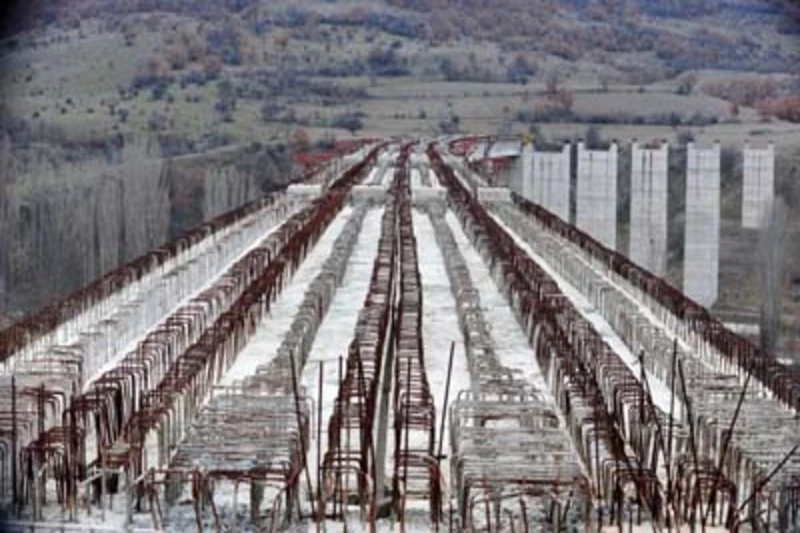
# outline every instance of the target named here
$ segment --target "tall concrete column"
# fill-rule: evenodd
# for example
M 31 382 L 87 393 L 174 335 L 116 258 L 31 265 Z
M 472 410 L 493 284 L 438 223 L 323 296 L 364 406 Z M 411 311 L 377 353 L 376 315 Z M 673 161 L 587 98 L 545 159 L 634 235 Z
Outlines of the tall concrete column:
M 533 144 L 527 143 L 523 146 L 519 161 L 521 172 L 521 194 L 524 198 L 532 201 L 536 201 L 533 194 L 534 184 L 533 182 L 534 178 L 533 174 L 534 156 Z
M 608 150 L 589 150 L 584 148 L 583 142 L 578 142 L 577 187 L 577 203 L 576 224 L 578 228 L 587 233 L 610 249 L 616 249 L 617 217 L 617 178 L 618 148 L 616 143 L 612 143 Z
M 712 148 L 698 148 L 692 143 L 687 144 L 686 195 L 685 237 L 683 289 L 688 296 L 704 306 L 709 307 L 716 301 L 718 294 L 720 224 L 720 145 L 717 141 Z
M 668 145 L 663 143 L 657 148 L 642 148 L 634 141 L 631 151 L 631 197 L 629 258 L 634 262 L 659 276 L 664 276 L 666 269 L 667 227 L 668 155 Z
M 534 200 L 541 205 L 564 220 L 569 221 L 570 151 L 570 146 L 567 142 L 559 152 L 533 152 L 533 161 Z
M 743 151 L 743 189 L 742 212 L 742 227 L 754 229 L 761 228 L 774 198 L 774 147 L 770 142 L 766 148 L 754 148 L 745 143 Z

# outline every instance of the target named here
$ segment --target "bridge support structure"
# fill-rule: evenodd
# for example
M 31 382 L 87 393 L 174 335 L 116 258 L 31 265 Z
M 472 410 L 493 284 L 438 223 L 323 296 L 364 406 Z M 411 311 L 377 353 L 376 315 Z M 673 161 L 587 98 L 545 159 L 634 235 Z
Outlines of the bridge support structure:
M 659 276 L 663 276 L 666 271 L 667 243 L 667 204 L 668 182 L 668 145 L 664 143 L 657 147 L 641 147 L 634 141 L 631 150 L 631 201 L 629 255 L 632 261 Z
M 617 188 L 618 148 L 616 143 L 612 143 L 608 150 L 591 150 L 585 148 L 583 142 L 579 142 L 577 146 L 578 161 L 576 219 L 576 225 L 582 230 L 587 232 L 605 246 L 616 250 L 617 240 Z
M 743 150 L 743 185 L 742 216 L 742 227 L 756 229 L 761 228 L 768 210 L 774 197 L 774 146 L 770 143 L 764 148 L 755 148 L 745 144 Z
M 720 146 L 717 141 L 711 148 L 701 148 L 692 143 L 687 144 L 686 177 L 686 199 L 683 286 L 683 290 L 686 295 L 705 307 L 710 307 L 716 301 L 718 294 L 720 226 Z

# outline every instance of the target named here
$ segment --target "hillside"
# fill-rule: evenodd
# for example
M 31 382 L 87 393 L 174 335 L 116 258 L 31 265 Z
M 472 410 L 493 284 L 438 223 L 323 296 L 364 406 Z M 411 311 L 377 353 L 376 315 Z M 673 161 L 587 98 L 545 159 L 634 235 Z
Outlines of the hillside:
M 74 0 L 60 3 L 34 2 L 9 22 L 17 31 L 3 41 L 3 86 L 12 114 L 43 125 L 106 132 L 154 131 L 180 137 L 168 150 L 185 152 L 253 137 L 285 140 L 295 125 L 304 127 L 314 137 L 354 133 L 364 128 L 371 134 L 448 128 L 454 115 L 466 130 L 518 129 L 531 122 L 595 122 L 669 126 L 712 126 L 724 120 L 753 118 L 760 115 L 800 120 L 787 106 L 786 96 L 797 91 L 800 25 L 792 24 L 789 3 L 750 0 L 697 2 L 509 0 L 466 0 L 459 3 L 431 0 L 260 2 L 253 0 L 141 0 L 126 2 L 107 0 Z M 752 99 L 735 96 L 729 85 L 751 78 L 769 85 Z M 559 84 L 570 92 L 569 97 L 554 101 L 540 98 L 546 89 Z M 613 96 L 633 92 L 643 96 L 614 101 Z M 597 92 L 609 93 L 613 98 L 598 102 Z
M 28 1 L 4 20 L 0 48 L 0 158 L 4 162 L 0 182 L 5 209 L 0 210 L 0 227 L 7 231 L 0 244 L 4 257 L 43 257 L 32 252 L 44 241 L 29 230 L 21 205 L 45 206 L 53 182 L 101 203 L 107 175 L 128 175 L 123 167 L 137 162 L 113 157 L 114 147 L 148 145 L 148 157 L 164 161 L 182 157 L 205 157 L 227 147 L 244 151 L 247 161 L 220 160 L 208 176 L 219 176 L 230 190 L 262 191 L 291 169 L 290 153 L 325 150 L 335 141 L 360 136 L 470 132 L 489 134 L 534 131 L 540 141 L 585 137 L 588 124 L 597 125 L 600 136 L 623 140 L 665 138 L 675 144 L 716 139 L 735 147 L 747 139 L 778 144 L 781 170 L 797 164 L 793 151 L 800 141 L 799 18 L 791 2 L 752 0 L 656 1 L 646 0 L 346 0 L 67 0 L 60 2 Z M 149 234 L 153 245 L 185 223 L 203 220 L 202 188 L 191 194 L 171 189 L 164 174 L 156 183 L 168 198 L 143 204 L 142 222 L 130 216 L 132 234 Z M 9 259 L 0 264 L 0 309 L 22 300 L 2 295 L 44 286 L 42 297 L 67 288 L 55 283 L 48 285 L 30 273 L 45 271 L 48 263 L 29 258 L 12 274 Z M 70 287 L 109 267 L 120 254 L 99 254 L 92 264 L 79 266 Z M 156 233 L 147 229 L 148 220 L 164 220 Z

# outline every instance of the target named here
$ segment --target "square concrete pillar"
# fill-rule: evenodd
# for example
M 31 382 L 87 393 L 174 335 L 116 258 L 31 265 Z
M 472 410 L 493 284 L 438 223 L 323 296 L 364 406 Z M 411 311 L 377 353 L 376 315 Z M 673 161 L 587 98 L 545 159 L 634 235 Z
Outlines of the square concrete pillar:
M 742 227 L 754 229 L 761 228 L 774 198 L 774 148 L 771 142 L 766 148 L 754 148 L 745 143 L 743 151 L 743 188 L 742 211 Z
M 583 142 L 578 142 L 577 187 L 577 202 L 576 225 L 608 248 L 615 250 L 617 241 L 617 181 L 618 148 L 616 143 L 612 143 L 608 150 L 589 150 L 585 148 Z
M 663 276 L 666 271 L 667 233 L 668 157 L 668 145 L 664 142 L 657 148 L 642 148 L 634 141 L 631 150 L 631 200 L 629 257 L 635 263 L 659 276 Z
M 718 294 L 720 225 L 720 146 L 717 141 L 712 148 L 700 148 L 691 143 L 687 145 L 685 240 L 684 261 L 683 288 L 685 294 L 703 306 L 710 307 L 716 301 Z

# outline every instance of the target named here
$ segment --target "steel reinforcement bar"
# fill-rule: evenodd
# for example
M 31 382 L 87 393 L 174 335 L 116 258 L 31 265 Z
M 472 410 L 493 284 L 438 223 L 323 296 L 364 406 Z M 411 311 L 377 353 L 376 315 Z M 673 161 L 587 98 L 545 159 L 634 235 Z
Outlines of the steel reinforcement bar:
M 491 332 L 491 325 L 484 315 L 478 290 L 473 285 L 471 275 L 451 229 L 445 218 L 445 206 L 431 205 L 425 207 L 434 229 L 434 236 L 443 256 L 452 295 L 456 303 L 457 316 L 464 341 L 465 353 L 469 367 L 472 389 L 478 396 L 483 393 L 494 394 L 534 392 L 532 385 L 521 379 L 515 378 L 512 371 L 500 363 Z
M 126 287 L 110 295 L 79 316 L 60 325 L 52 331 L 33 340 L 4 361 L 2 365 L 5 374 L 20 374 L 31 368 L 42 369 L 42 363 L 55 351 L 68 351 L 81 357 L 79 389 L 104 366 L 159 322 L 167 312 L 205 285 L 205 278 L 212 276 L 242 253 L 257 237 L 265 232 L 275 221 L 276 216 L 284 216 L 287 207 L 282 195 L 273 195 L 270 203 L 261 210 L 220 230 L 190 247 Z
M 154 271 L 169 261 L 179 256 L 196 244 L 241 220 L 261 211 L 274 201 L 271 196 L 250 203 L 217 217 L 211 221 L 189 231 L 180 237 L 115 269 L 104 276 L 69 295 L 48 305 L 41 310 L 26 317 L 17 323 L 0 332 L 0 361 L 4 361 L 33 341 L 51 332 L 61 325 L 84 314 L 89 313 L 104 300 Z
M 753 386 L 745 390 L 730 363 L 721 368 L 712 361 L 672 340 L 665 330 L 646 316 L 638 302 L 611 282 L 597 266 L 592 266 L 580 248 L 544 228 L 538 221 L 512 206 L 499 205 L 493 210 L 562 276 L 583 293 L 601 312 L 609 323 L 653 375 L 670 386 L 675 402 L 676 416 L 682 420 L 692 417 L 689 425 L 694 428 L 697 453 L 695 458 L 687 441 L 676 443 L 670 462 L 673 493 L 682 495 L 678 504 L 681 517 L 688 522 L 706 508 L 713 527 L 717 522 L 717 512 L 721 515 L 720 522 L 735 520 L 731 509 L 743 501 L 791 448 L 800 443 L 800 437 L 794 429 L 796 413 L 775 398 L 766 397 Z M 800 461 L 789 461 L 773 479 L 758 490 L 767 497 L 754 499 L 750 513 L 757 515 L 762 508 L 776 510 L 773 524 L 763 523 L 764 527 L 778 527 L 782 502 L 792 502 L 795 483 L 800 477 Z
M 58 411 L 50 412 L 45 429 L 29 447 L 25 441 L 23 457 L 40 465 L 52 462 L 52 471 L 69 507 L 74 504 L 77 477 L 85 475 L 87 469 L 97 465 L 98 451 L 106 449 L 128 432 L 126 426 L 137 411 L 142 398 L 162 380 L 167 370 L 186 349 L 199 338 L 200 334 L 229 307 L 245 288 L 266 266 L 282 240 L 289 236 L 279 231 L 269 237 L 239 260 L 213 285 L 176 310 L 142 339 L 133 350 L 123 356 L 115 365 L 94 380 L 86 391 L 79 393 L 81 387 L 72 387 L 71 394 Z M 74 440 L 78 455 L 69 456 L 67 441 L 70 437 Z M 54 387 L 49 382 L 47 388 Z
M 166 472 L 164 496 L 168 505 L 174 503 L 188 477 L 201 475 L 204 483 L 215 480 L 231 480 L 237 488 L 241 484 L 250 484 L 250 520 L 259 528 L 268 518 L 271 531 L 294 517 L 292 510 L 299 507 L 301 473 L 306 466 L 306 454 L 309 444 L 309 407 L 306 392 L 298 383 L 308 352 L 346 270 L 347 263 L 357 242 L 368 207 L 362 205 L 352 214 L 334 243 L 332 252 L 322 266 L 321 271 L 306 289 L 303 300 L 274 357 L 269 363 L 259 365 L 254 372 L 230 386 L 215 388 L 210 399 L 195 416 L 190 429 L 178 445 Z M 218 523 L 234 521 L 233 529 L 251 525 L 240 523 L 234 503 L 232 508 L 229 501 L 222 505 L 214 502 L 213 482 L 207 496 L 213 503 L 214 518 Z M 195 505 L 195 520 L 203 521 L 202 505 Z M 261 504 L 268 497 L 267 515 L 262 517 Z M 282 499 L 287 501 L 286 509 L 282 508 Z
M 128 444 L 133 424 L 140 420 L 137 415 L 144 406 L 143 400 L 161 384 L 188 348 L 198 341 L 207 328 L 225 312 L 255 278 L 264 271 L 274 253 L 290 239 L 296 227 L 295 223 L 287 224 L 240 260 L 213 286 L 194 298 L 171 315 L 163 324 L 145 337 L 134 350 L 127 355 L 114 367 L 95 380 L 89 390 L 74 399 L 61 424 L 44 433 L 40 439 L 31 446 L 32 459 L 41 464 L 51 460 L 56 462 L 53 471 L 61 474 L 58 484 L 65 487 L 68 505 L 74 505 L 75 487 L 78 477 L 85 477 L 88 468 L 112 467 L 115 461 L 108 456 L 113 452 L 118 462 L 124 455 L 127 465 L 130 461 L 139 466 L 136 471 L 146 465 L 138 455 L 142 450 L 134 449 Z M 169 451 L 160 446 L 155 464 L 167 456 Z
M 581 413 L 592 423 L 587 429 L 570 422 L 581 457 L 588 466 L 601 497 L 612 505 L 612 520 L 620 521 L 623 500 L 622 487 L 631 482 L 636 488 L 636 503 L 641 505 L 653 521 L 660 521 L 663 517 L 661 484 L 656 473 L 657 459 L 642 446 L 643 439 L 632 438 L 640 433 L 660 433 L 658 421 L 665 417 L 653 405 L 648 393 L 591 326 L 560 292 L 555 282 L 516 245 L 513 240 L 489 215 L 442 160 L 433 144 L 428 153 L 440 179 L 447 187 L 463 224 L 486 259 L 490 259 L 496 282 L 508 298 L 532 344 L 543 375 L 551 376 L 553 391 L 567 419 L 571 419 L 573 398 L 583 397 L 590 411 Z M 597 441 L 604 441 L 610 456 L 601 467 Z
M 744 338 L 728 329 L 706 309 L 686 296 L 663 279 L 636 265 L 623 255 L 607 248 L 584 232 L 569 224 L 543 208 L 512 193 L 513 200 L 523 211 L 536 218 L 544 227 L 576 245 L 595 261 L 614 275 L 614 281 L 631 288 L 639 297 L 640 302 L 644 304 L 666 324 L 671 326 L 673 330 L 692 337 L 693 345 L 698 341 L 706 343 L 725 359 L 738 367 L 740 379 L 750 373 L 783 402 L 795 410 L 800 412 L 800 377 L 775 359 L 773 354 L 765 353 Z
M 462 526 L 472 530 L 513 530 L 518 522 L 523 531 L 552 528 L 558 531 L 564 523 L 581 522 L 588 526 L 592 494 L 579 459 L 570 442 L 570 429 L 562 426 L 555 412 L 556 404 L 546 391 L 537 390 L 537 385 L 515 377 L 511 370 L 500 363 L 492 336 L 468 268 L 444 214 L 444 206 L 430 205 L 427 210 L 434 228 L 436 241 L 443 255 L 465 345 L 472 386 L 471 391 L 461 391 L 450 409 L 452 464 L 450 481 L 457 499 Z M 497 450 L 503 450 L 502 457 L 497 457 Z
M 296 376 L 301 375 L 315 338 L 317 331 L 326 315 L 335 294 L 345 274 L 348 262 L 357 243 L 368 209 L 367 205 L 355 208 L 344 228 L 334 243 L 332 252 L 323 265 L 321 271 L 309 285 L 306 290 L 298 312 L 277 351 L 276 356 L 268 364 L 260 365 L 254 374 L 246 377 L 242 382 L 245 390 L 279 392 L 286 394 L 293 394 L 291 365 L 295 366 Z
M 328 191 L 324 196 L 286 222 L 288 237 L 265 271 L 254 280 L 234 303 L 169 370 L 160 384 L 143 399 L 143 408 L 138 411 L 129 426 L 131 430 L 130 441 L 141 448 L 148 433 L 159 428 L 164 424 L 176 425 L 177 429 L 169 427 L 158 432 L 161 445 L 170 450 L 177 445 L 207 392 L 225 373 L 237 355 L 255 332 L 258 324 L 288 280 L 333 219 L 341 210 L 352 186 L 363 177 L 365 170 L 372 165 L 383 145 L 374 148 L 363 161 L 349 169 Z M 125 455 L 113 459 L 125 463 L 129 460 Z
M 87 413 L 96 413 L 99 456 L 98 466 L 102 468 L 122 468 L 138 476 L 142 470 L 145 438 L 150 431 L 160 426 L 163 417 L 172 424 L 166 435 L 161 434 L 160 450 L 171 450 L 207 389 L 219 378 L 255 327 L 255 316 L 265 311 L 283 279 L 293 271 L 330 221 L 341 208 L 349 190 L 378 153 L 379 146 L 360 164 L 352 168 L 325 197 L 289 219 L 278 231 L 279 252 L 273 259 L 269 247 L 257 250 L 237 263 L 233 274 L 203 295 L 194 309 L 184 308 L 176 314 L 166 331 L 168 338 L 152 339 L 150 344 L 141 344 L 130 365 L 126 363 L 97 382 L 92 392 L 79 398 L 65 416 L 62 427 L 47 434 L 31 447 L 30 461 L 46 461 L 52 456 L 67 464 L 60 472 L 74 495 L 75 480 L 86 475 L 86 469 L 77 467 L 87 424 Z M 201 312 L 211 306 L 218 316 L 212 327 L 205 327 Z M 161 380 L 149 382 L 147 368 L 155 370 Z M 184 353 L 174 351 L 193 342 Z M 178 412 L 171 411 L 176 402 L 182 404 Z M 115 445 L 116 437 L 122 438 L 122 443 Z M 233 306 L 224 304 L 233 297 Z M 191 397 L 185 402 L 187 389 Z
M 391 314 L 397 252 L 396 228 L 397 214 L 394 195 L 388 195 L 381 224 L 381 231 L 367 295 L 357 320 L 354 337 L 349 345 L 344 367 L 340 364 L 339 373 L 339 389 L 328 424 L 328 446 L 321 464 L 324 485 L 317 513 L 330 518 L 343 518 L 350 494 L 357 494 L 363 506 L 369 506 L 371 516 L 374 517 L 376 496 L 374 484 L 375 464 L 373 441 L 373 427 L 379 385 L 387 343 Z M 326 508 L 330 501 L 334 507 L 329 515 Z
M 553 406 L 542 402 L 540 397 L 522 392 L 515 394 L 476 395 L 463 391 L 451 406 L 451 436 L 453 455 L 451 472 L 462 528 L 467 531 L 514 531 L 517 523 L 523 531 L 590 531 L 592 497 L 590 484 L 570 443 L 570 436 L 560 422 Z
M 499 412 L 503 405 L 510 406 L 507 421 L 502 428 L 512 428 L 516 422 L 519 426 L 509 430 L 509 435 L 498 435 L 498 439 L 525 439 L 528 432 L 538 432 L 538 426 L 532 419 L 516 417 L 514 409 L 533 412 L 547 411 L 545 399 L 535 388 L 499 376 L 500 384 L 490 383 L 488 395 L 461 395 L 451 408 L 451 442 L 455 454 L 451 471 L 455 477 L 453 483 L 458 492 L 462 524 L 476 524 L 470 491 L 477 488 L 483 495 L 479 497 L 498 505 L 485 505 L 484 525 L 491 523 L 490 514 L 503 508 L 509 503 L 501 494 L 503 489 L 517 485 L 523 496 L 539 501 L 534 507 L 523 502 L 518 509 L 510 509 L 509 520 L 519 519 L 528 524 L 562 523 L 568 517 L 549 513 L 543 523 L 541 513 L 533 512 L 541 507 L 542 494 L 536 488 L 546 485 L 549 478 L 553 484 L 544 499 L 552 498 L 550 509 L 561 508 L 573 518 L 577 509 L 568 505 L 571 498 L 582 498 L 584 502 L 592 500 L 599 490 L 604 494 L 611 494 L 616 484 L 615 469 L 621 462 L 612 456 L 602 438 L 604 431 L 598 424 L 597 405 L 593 405 L 583 396 L 582 387 L 569 381 L 559 359 L 553 359 L 549 376 L 551 392 L 565 418 L 566 430 L 573 440 L 579 457 L 594 483 L 593 487 L 586 487 L 582 475 L 572 478 L 572 483 L 567 483 L 566 470 L 550 479 L 541 460 L 533 461 L 526 470 L 519 466 L 515 478 L 502 468 L 493 473 L 486 460 L 481 457 L 480 448 L 471 447 L 468 439 L 465 446 L 453 439 L 455 435 L 467 434 L 473 430 L 455 427 L 458 420 L 471 421 L 473 416 L 485 416 L 490 420 L 502 418 Z M 484 234 L 471 233 L 476 248 L 487 263 L 498 287 L 503 287 L 505 282 L 504 273 L 488 245 Z M 456 410 L 465 410 L 473 414 L 465 418 L 456 416 Z M 503 446 L 506 440 L 498 440 L 498 448 Z M 524 465 L 526 460 L 519 458 L 517 465 Z M 613 513 L 608 518 L 612 524 L 616 518 Z M 602 524 L 603 516 L 599 512 L 597 521 Z M 498 524 L 502 517 L 495 516 L 494 520 Z M 540 342 L 540 349 L 545 350 L 545 345 Z M 469 223 L 462 215 L 462 223 Z M 518 384 L 515 389 L 510 383 Z
M 92 309 L 104 300 L 141 279 L 182 254 L 196 244 L 243 219 L 258 213 L 274 202 L 274 195 L 269 195 L 222 214 L 145 254 L 117 267 L 100 278 L 62 298 L 52 302 L 40 310 L 25 317 L 21 320 L 0 332 L 0 363 L 4 361 L 33 341 L 53 332 L 57 327 L 86 313 L 93 314 Z M 324 165 L 319 165 L 309 170 L 291 177 L 287 185 L 307 181 L 315 174 L 321 171 Z M 377 147 L 383 147 L 386 143 L 381 143 Z
M 403 522 L 407 498 L 420 498 L 429 500 L 432 523 L 440 520 L 441 506 L 442 482 L 434 450 L 436 423 L 436 411 L 425 369 L 425 358 L 422 334 L 423 300 L 416 241 L 413 230 L 410 177 L 408 161 L 409 154 L 406 150 L 398 160 L 393 193 L 396 199 L 398 212 L 399 261 L 399 279 L 397 308 L 394 327 L 395 332 L 393 393 L 394 421 L 394 460 L 393 493 L 395 509 Z

